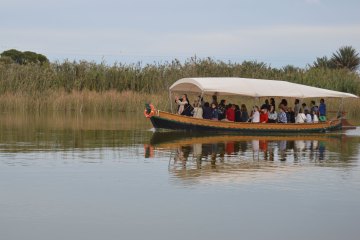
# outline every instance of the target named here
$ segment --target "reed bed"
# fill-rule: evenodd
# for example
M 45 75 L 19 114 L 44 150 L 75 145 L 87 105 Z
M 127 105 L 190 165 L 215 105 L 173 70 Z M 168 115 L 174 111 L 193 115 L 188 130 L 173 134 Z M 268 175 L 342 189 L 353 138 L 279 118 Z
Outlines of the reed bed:
M 310 68 L 302 69 L 291 66 L 287 66 L 280 69 L 271 67 L 263 63 L 246 61 L 242 63 L 237 63 L 217 61 L 210 58 L 200 59 L 193 57 L 182 63 L 178 60 L 162 63 L 144 64 L 140 63 L 132 64 L 116 63 L 112 65 L 84 61 L 76 62 L 65 61 L 40 65 L 34 64 L 20 65 L 0 62 L 0 111 L 60 111 L 67 112 L 71 111 L 80 112 L 130 112 L 143 111 L 144 103 L 152 101 L 159 109 L 169 110 L 168 91 L 169 86 L 177 80 L 184 77 L 245 77 L 254 78 L 277 79 L 356 94 L 360 96 L 360 78 L 358 73 L 339 69 Z M 350 117 L 360 118 L 360 105 L 358 100 L 346 100 L 344 106 Z M 249 100 L 249 105 L 254 101 Z

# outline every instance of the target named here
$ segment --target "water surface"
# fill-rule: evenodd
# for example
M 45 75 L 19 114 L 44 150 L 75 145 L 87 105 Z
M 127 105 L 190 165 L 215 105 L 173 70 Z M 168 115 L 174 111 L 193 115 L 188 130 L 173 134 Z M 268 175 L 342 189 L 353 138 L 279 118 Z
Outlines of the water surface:
M 360 169 L 359 158 L 360 128 L 343 133 L 320 135 L 267 137 L 226 135 L 205 135 L 175 132 L 152 133 L 150 124 L 140 115 L 129 114 L 77 115 L 67 114 L 29 115 L 2 113 L 0 119 L 0 225 L 1 239 L 327 239 L 358 239 L 360 232 L 358 225 L 360 218 Z

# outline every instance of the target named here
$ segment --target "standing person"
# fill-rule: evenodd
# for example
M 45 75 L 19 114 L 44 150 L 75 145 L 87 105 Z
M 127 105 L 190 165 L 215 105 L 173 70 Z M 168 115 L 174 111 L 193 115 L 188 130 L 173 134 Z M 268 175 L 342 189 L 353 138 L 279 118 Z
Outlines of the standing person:
M 249 115 L 245 104 L 242 104 L 241 107 L 240 112 L 241 110 L 241 115 L 240 122 L 247 122 L 249 119 Z
M 321 98 L 319 107 L 318 112 L 319 110 L 319 120 L 322 121 L 326 121 L 326 105 L 323 98 L 322 100 Z
M 175 96 L 175 101 L 178 105 L 178 114 L 182 115 L 183 111 L 184 113 L 185 105 L 188 105 L 187 98 L 185 94 L 183 95 L 182 96 L 180 100 L 178 96 Z
M 302 111 L 302 110 L 301 108 L 296 118 L 296 121 L 294 122 L 299 123 L 304 123 L 306 120 L 306 116 Z
M 218 114 L 219 116 L 218 120 L 221 120 L 225 118 L 226 116 L 226 100 L 223 99 L 219 102 L 221 103 L 217 106 L 218 110 Z
M 261 109 L 262 109 L 266 108 L 269 112 L 270 110 L 270 106 L 269 101 L 267 98 L 264 103 L 261 107 Z
M 217 97 L 218 96 L 214 95 L 213 94 L 212 99 L 211 105 L 212 104 L 214 103 L 216 107 L 218 106 Z
M 235 122 L 241 122 L 241 111 L 239 105 L 235 105 Z
M 227 120 L 231 121 L 235 121 L 235 106 L 233 103 L 226 111 L 226 116 Z
M 295 99 L 295 103 L 294 110 L 295 118 L 296 118 L 300 110 L 300 108 L 301 108 L 299 99 Z
M 270 98 L 270 105 L 274 106 L 274 110 L 276 107 L 274 98 Z
M 311 106 L 310 113 L 313 118 L 313 116 L 314 111 L 317 115 L 318 113 L 318 107 L 315 102 L 313 99 L 311 102 Z

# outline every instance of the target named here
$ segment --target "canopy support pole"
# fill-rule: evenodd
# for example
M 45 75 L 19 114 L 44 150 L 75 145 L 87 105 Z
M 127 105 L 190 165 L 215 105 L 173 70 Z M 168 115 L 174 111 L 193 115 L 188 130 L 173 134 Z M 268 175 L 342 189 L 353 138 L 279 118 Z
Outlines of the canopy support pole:
M 337 118 L 343 118 L 344 117 L 343 114 L 343 104 L 344 98 L 341 98 L 341 101 L 337 115 Z
M 171 96 L 171 92 L 169 89 L 169 93 L 170 107 L 170 112 L 173 113 L 172 99 Z

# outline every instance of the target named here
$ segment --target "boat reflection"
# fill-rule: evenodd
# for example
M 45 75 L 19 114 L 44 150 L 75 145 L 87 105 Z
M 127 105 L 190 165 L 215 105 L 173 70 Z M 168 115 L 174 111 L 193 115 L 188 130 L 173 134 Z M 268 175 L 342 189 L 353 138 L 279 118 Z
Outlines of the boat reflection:
M 151 144 L 145 147 L 145 153 L 146 157 L 152 157 L 158 154 L 168 153 L 170 157 L 169 164 L 169 171 L 175 176 L 183 179 L 208 178 L 221 175 L 221 179 L 233 179 L 234 177 L 239 178 L 239 171 L 243 177 L 247 173 L 263 172 L 272 173 L 285 170 L 290 171 L 308 166 L 338 166 L 340 165 L 347 166 L 346 161 L 342 161 L 341 143 L 343 142 L 344 135 L 318 135 L 296 136 L 247 136 L 225 135 L 195 135 L 190 133 L 168 132 L 160 132 L 154 134 L 151 140 Z

